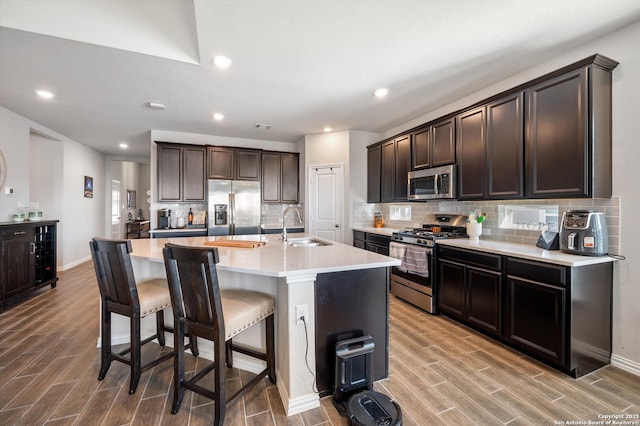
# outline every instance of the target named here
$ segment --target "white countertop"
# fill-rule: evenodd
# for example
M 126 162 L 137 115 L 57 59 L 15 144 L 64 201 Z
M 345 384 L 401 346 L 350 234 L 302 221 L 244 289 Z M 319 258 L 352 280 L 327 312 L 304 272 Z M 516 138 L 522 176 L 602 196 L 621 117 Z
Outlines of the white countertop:
M 217 237 L 210 236 L 142 239 L 131 240 L 133 249 L 131 257 L 158 262 L 163 262 L 162 250 L 166 242 L 189 246 L 203 246 L 204 241 L 209 241 L 229 239 L 237 240 L 264 241 L 265 245 L 254 248 L 240 248 L 218 247 L 220 258 L 218 269 L 266 276 L 287 277 L 298 275 L 313 274 L 385 267 L 401 265 L 399 260 L 332 241 L 328 241 L 332 245 L 313 247 L 294 247 L 283 243 L 279 234 L 250 235 Z M 307 234 L 298 233 L 289 235 L 289 239 L 311 237 Z
M 399 229 L 382 227 L 384 228 L 366 227 L 353 227 L 352 230 L 360 231 L 362 232 L 378 234 L 382 235 L 391 236 L 393 232 L 398 232 L 401 230 Z
M 534 245 L 523 244 L 492 240 L 486 240 L 472 241 L 468 239 L 444 239 L 435 241 L 437 244 L 468 249 L 510 256 L 537 261 L 567 266 L 582 266 L 601 263 L 612 262 L 618 260 L 609 256 L 585 256 L 570 254 L 557 250 L 550 251 L 542 249 Z

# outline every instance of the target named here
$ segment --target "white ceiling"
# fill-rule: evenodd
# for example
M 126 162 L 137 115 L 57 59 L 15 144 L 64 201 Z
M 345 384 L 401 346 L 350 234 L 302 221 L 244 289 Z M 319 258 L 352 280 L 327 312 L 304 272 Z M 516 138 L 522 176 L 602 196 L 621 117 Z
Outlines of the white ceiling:
M 149 156 L 149 129 L 267 140 L 295 142 L 328 126 L 335 130 L 354 129 L 381 133 L 584 43 L 640 19 L 640 0 L 152 0 L 0 0 L 0 105 L 105 154 L 124 155 L 117 145 L 123 141 L 130 144 L 128 155 Z M 234 63 L 227 71 L 213 68 L 211 58 L 219 53 L 230 57 Z M 33 91 L 41 87 L 55 92 L 56 98 L 46 101 L 37 97 Z M 380 86 L 390 90 L 386 99 L 375 99 L 371 93 Z M 165 103 L 165 111 L 150 110 L 148 101 Z M 226 114 L 222 123 L 211 120 L 214 111 Z M 254 130 L 254 123 L 272 124 L 271 130 Z

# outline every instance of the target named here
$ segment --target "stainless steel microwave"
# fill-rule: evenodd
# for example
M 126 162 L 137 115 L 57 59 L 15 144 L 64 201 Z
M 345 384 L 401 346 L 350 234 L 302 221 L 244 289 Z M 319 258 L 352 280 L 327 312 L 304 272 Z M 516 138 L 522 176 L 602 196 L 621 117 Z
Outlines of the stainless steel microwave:
M 456 165 L 443 166 L 415 171 L 408 173 L 408 200 L 451 199 L 456 198 L 457 178 Z

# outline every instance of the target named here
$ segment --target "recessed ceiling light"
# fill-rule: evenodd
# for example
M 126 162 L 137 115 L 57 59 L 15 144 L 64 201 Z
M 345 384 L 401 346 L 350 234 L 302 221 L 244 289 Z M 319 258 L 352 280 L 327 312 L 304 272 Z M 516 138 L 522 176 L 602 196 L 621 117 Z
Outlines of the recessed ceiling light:
M 374 96 L 381 98 L 379 97 L 385 97 L 388 93 L 388 89 L 384 88 L 380 88 L 376 90 L 375 89 Z
M 213 117 L 216 120 L 220 120 L 224 119 L 224 115 L 220 113 L 215 113 L 214 112 Z
M 151 101 L 146 104 L 152 109 L 162 110 L 166 110 L 166 107 L 164 103 Z
M 43 98 L 50 99 L 54 97 L 55 96 L 52 92 L 45 90 L 36 90 L 36 94 L 41 97 Z
M 130 146 L 126 143 L 123 142 L 119 144 L 119 147 L 123 149 L 125 149 L 129 147 Z
M 326 127 L 322 130 L 325 132 L 331 132 L 333 129 L 330 127 Z
M 228 57 L 224 56 L 214 56 L 212 60 L 213 64 L 219 68 L 225 69 L 229 67 L 232 63 L 232 62 Z

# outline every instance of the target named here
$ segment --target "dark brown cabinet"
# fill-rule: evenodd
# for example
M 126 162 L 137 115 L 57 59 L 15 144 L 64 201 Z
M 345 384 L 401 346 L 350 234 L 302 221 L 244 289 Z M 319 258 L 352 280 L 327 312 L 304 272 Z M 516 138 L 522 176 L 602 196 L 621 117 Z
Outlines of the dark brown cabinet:
M 32 292 L 45 286 L 55 287 L 57 282 L 56 261 L 56 221 L 45 221 L 41 222 L 28 222 L 17 224 L 0 224 L 0 311 L 26 297 Z
M 575 377 L 579 377 L 609 363 L 611 355 L 611 327 L 613 262 L 602 262 L 578 266 L 565 266 L 463 248 L 456 248 L 437 244 L 437 305 L 439 311 L 518 349 Z
M 424 168 L 435 167 L 455 163 L 455 146 L 454 119 L 450 118 L 419 129 L 413 132 L 412 137 L 412 170 L 416 170 Z
M 486 187 L 486 197 L 492 199 L 507 199 L 523 197 L 524 175 L 523 171 L 524 165 L 524 133 L 523 92 L 518 92 L 487 104 L 487 139 L 486 175 L 487 180 Z
M 206 150 L 205 146 L 176 144 L 171 143 L 157 142 L 158 152 L 157 162 L 158 166 L 158 202 L 201 202 L 206 201 Z
M 528 107 L 527 124 L 527 135 L 525 140 L 526 176 L 526 197 L 533 198 L 593 197 L 607 198 L 612 196 L 611 167 L 612 158 L 611 149 L 611 72 L 618 63 L 597 55 L 589 64 L 537 84 L 527 90 Z
M 299 182 L 299 154 L 295 153 L 267 152 L 262 152 L 262 170 L 261 191 L 262 203 L 269 203 L 295 204 L 298 202 Z
M 459 184 L 458 193 L 458 199 L 477 199 L 484 198 L 486 191 L 486 125 L 485 117 L 487 108 L 483 106 L 458 115 L 457 121 L 458 169 L 458 180 Z
M 150 238 L 150 221 L 147 220 L 143 221 L 138 220 L 127 223 L 127 239 L 133 239 Z
M 381 145 L 381 202 L 398 201 L 406 201 L 407 197 L 407 175 L 411 168 L 411 135 L 404 135 L 386 142 Z
M 375 203 L 380 202 L 381 198 L 381 144 L 376 144 L 376 145 L 368 147 L 367 152 L 367 203 Z
M 438 275 L 437 304 L 440 311 L 477 327 L 491 334 L 498 335 L 502 334 L 502 299 L 503 295 L 502 264 L 501 257 L 493 254 L 480 253 L 467 250 L 440 247 L 438 253 Z
M 208 170 L 208 179 L 215 179 L 244 180 L 256 181 L 260 180 L 261 174 L 261 151 L 248 149 L 240 149 L 224 147 L 217 147 L 207 146 Z

